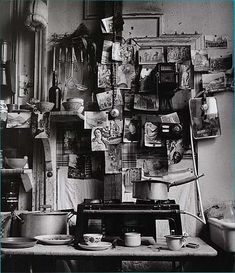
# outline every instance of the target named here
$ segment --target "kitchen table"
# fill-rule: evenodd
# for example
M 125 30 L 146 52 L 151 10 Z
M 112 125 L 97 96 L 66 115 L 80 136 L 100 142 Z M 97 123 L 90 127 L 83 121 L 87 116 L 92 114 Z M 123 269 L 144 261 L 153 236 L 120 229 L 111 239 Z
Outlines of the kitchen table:
M 143 240 L 141 246 L 137 247 L 127 247 L 118 245 L 114 248 L 100 251 L 92 251 L 82 250 L 69 245 L 47 245 L 37 244 L 31 248 L 16 249 L 4 248 L 1 249 L 2 254 L 14 256 L 23 257 L 29 261 L 30 261 L 30 268 L 32 269 L 31 263 L 36 259 L 41 259 L 41 263 L 46 258 L 54 259 L 79 260 L 102 260 L 102 263 L 109 263 L 113 260 L 120 261 L 173 261 L 171 262 L 179 261 L 182 265 L 184 261 L 197 260 L 201 260 L 211 258 L 217 256 L 217 251 L 198 237 L 188 237 L 187 242 L 199 244 L 198 248 L 183 247 L 180 251 L 172 251 L 168 249 L 165 240 L 163 239 L 155 244 L 149 239 Z

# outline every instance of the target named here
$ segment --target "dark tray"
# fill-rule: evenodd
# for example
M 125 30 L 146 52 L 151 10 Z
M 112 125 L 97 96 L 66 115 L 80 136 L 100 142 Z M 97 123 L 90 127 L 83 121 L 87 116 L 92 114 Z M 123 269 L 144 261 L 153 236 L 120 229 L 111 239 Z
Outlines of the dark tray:
M 35 245 L 37 242 L 37 240 L 33 238 L 21 237 L 8 237 L 4 238 L 1 238 L 1 248 L 29 248 L 35 246 Z

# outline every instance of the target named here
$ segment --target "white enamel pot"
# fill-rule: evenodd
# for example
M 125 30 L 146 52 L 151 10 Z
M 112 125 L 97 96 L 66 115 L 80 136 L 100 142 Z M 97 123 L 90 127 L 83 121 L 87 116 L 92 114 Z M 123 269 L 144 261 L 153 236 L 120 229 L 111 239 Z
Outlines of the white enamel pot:
M 67 220 L 68 214 L 67 212 L 53 211 L 48 212 L 46 211 L 36 211 L 32 212 L 21 213 L 18 218 L 21 218 L 20 225 L 21 236 L 26 237 L 30 237 L 32 238 L 39 235 L 46 235 L 63 234 L 67 234 Z
M 203 174 L 199 176 L 192 176 L 188 178 L 183 179 L 170 183 L 172 182 L 157 180 L 156 179 L 142 180 L 132 181 L 133 185 L 133 197 L 138 199 L 139 200 L 167 200 L 168 198 L 168 194 L 170 186 L 171 187 L 180 185 L 188 183 L 193 181 L 203 176 L 205 174 Z

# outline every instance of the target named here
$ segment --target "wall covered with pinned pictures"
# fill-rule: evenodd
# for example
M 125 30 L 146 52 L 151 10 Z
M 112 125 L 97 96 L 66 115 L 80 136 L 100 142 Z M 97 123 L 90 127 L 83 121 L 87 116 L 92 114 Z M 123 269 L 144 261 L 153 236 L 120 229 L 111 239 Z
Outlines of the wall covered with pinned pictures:
M 167 34 L 202 34 L 200 50 L 192 50 L 187 46 L 167 46 L 163 43 L 153 48 L 137 48 L 134 42 L 121 47 L 118 38 L 115 43 L 111 42 L 105 32 L 109 32 L 109 17 L 103 17 L 102 30 L 97 22 L 97 15 L 94 9 L 89 11 L 84 18 L 84 8 L 80 2 L 73 2 L 73 9 L 67 9 L 68 1 L 60 1 L 60 5 L 50 2 L 49 33 L 59 33 L 72 32 L 82 20 L 92 32 L 99 31 L 102 41 L 100 48 L 100 53 L 97 57 L 97 88 L 91 90 L 96 107 L 92 110 L 85 107 L 85 119 L 84 123 L 87 139 L 83 138 L 85 144 L 90 141 L 90 152 L 75 160 L 68 150 L 73 148 L 69 146 L 79 134 L 68 130 L 62 138 L 67 141 L 65 145 L 65 162 L 69 162 L 69 172 L 70 178 L 82 178 L 91 176 L 90 168 L 100 179 L 100 172 L 116 179 L 122 172 L 122 186 L 121 193 L 117 193 L 115 197 L 120 197 L 124 200 L 131 200 L 131 179 L 169 175 L 176 172 L 193 168 L 190 159 L 190 147 L 189 134 L 190 118 L 187 109 L 192 90 L 197 93 L 205 89 L 209 90 L 211 96 L 217 99 L 221 128 L 217 128 L 216 138 L 207 139 L 210 134 L 201 135 L 198 128 L 199 136 L 206 139 L 194 140 L 198 148 L 199 172 L 205 173 L 205 177 L 201 179 L 202 194 L 205 208 L 218 202 L 231 199 L 232 175 L 232 156 L 230 148 L 232 144 L 232 122 L 231 117 L 233 92 L 226 91 L 225 76 L 228 84 L 230 80 L 227 71 L 231 72 L 231 56 L 233 45 L 233 22 L 232 1 L 209 1 L 176 1 L 157 1 L 135 2 L 123 1 L 122 11 L 124 16 L 132 14 L 146 14 L 146 20 L 149 15 L 157 14 L 158 20 L 158 35 Z M 162 74 L 161 83 L 164 90 L 164 79 L 172 83 L 177 75 L 177 84 L 180 91 L 173 95 L 166 92 L 156 97 L 154 78 L 154 73 L 161 71 L 170 72 Z M 222 155 L 223 160 L 227 162 L 226 166 L 210 160 L 209 151 L 215 155 Z M 169 123 L 178 124 L 182 138 L 173 133 Z M 72 168 L 72 166 L 88 166 L 86 174 Z M 166 66 L 159 64 L 166 61 L 170 63 L 177 63 L 177 69 L 170 65 Z M 95 168 L 92 157 L 98 154 L 97 159 L 102 157 L 104 161 L 95 160 Z M 187 163 L 179 159 L 182 152 Z M 74 17 L 74 9 L 79 9 L 78 15 Z M 174 90 L 174 85 L 167 85 L 168 91 L 170 86 Z M 145 36 L 145 28 L 140 31 Z M 55 20 L 59 15 L 60 23 Z M 111 88 L 115 82 L 115 91 Z M 115 72 L 115 79 L 110 75 Z M 172 156 L 178 154 L 178 159 Z M 64 161 L 56 160 L 59 164 Z

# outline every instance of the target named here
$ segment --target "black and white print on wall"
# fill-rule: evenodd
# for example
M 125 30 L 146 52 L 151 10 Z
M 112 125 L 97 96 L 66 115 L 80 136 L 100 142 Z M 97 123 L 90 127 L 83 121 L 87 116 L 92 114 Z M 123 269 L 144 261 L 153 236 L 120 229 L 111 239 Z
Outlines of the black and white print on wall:
M 132 83 L 135 78 L 135 69 L 133 65 L 131 64 L 127 64 L 117 63 L 116 66 L 116 83 L 117 87 L 124 88 L 131 88 Z
M 111 69 L 110 65 L 106 64 L 99 64 L 98 67 L 98 88 L 111 88 Z
M 206 74 L 202 74 L 202 80 L 203 88 L 208 92 L 220 92 L 225 90 L 226 86 L 226 80 L 225 73 L 223 72 L 218 72 L 220 73 Z
M 205 35 L 205 48 L 227 48 L 227 37 L 220 35 Z
M 158 111 L 159 109 L 159 101 L 158 96 L 153 94 L 145 95 L 139 94 L 135 94 L 134 99 L 134 109 L 138 110 L 151 111 Z
M 123 142 L 138 142 L 140 139 L 140 120 L 139 120 L 136 118 L 125 118 L 124 121 L 124 131 Z
M 191 53 L 192 63 L 194 67 L 194 71 L 199 71 L 197 72 L 204 71 L 208 71 L 209 69 L 209 61 L 208 52 L 205 50 L 191 50 Z
M 121 144 L 117 144 L 119 145 L 108 145 L 108 150 L 105 151 L 105 173 L 107 174 L 120 173 L 122 169 L 122 163 L 121 158 L 122 160 L 121 153 Z
M 157 48 L 146 49 L 140 48 L 138 52 L 139 56 L 139 64 L 155 64 L 159 63 L 164 62 L 164 56 L 163 47 L 155 47 Z
M 191 60 L 191 56 L 190 47 L 188 46 L 168 46 L 167 49 L 167 62 L 182 62 Z
M 104 127 L 108 125 L 108 112 L 104 111 L 95 111 L 97 112 L 91 111 L 85 111 L 84 116 L 84 129 L 92 129 L 94 127 Z
M 91 145 L 92 151 L 104 151 L 108 149 L 107 144 L 108 146 L 108 139 L 109 133 L 107 129 L 102 127 L 94 127 L 92 128 L 91 137 Z

